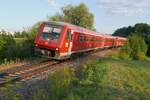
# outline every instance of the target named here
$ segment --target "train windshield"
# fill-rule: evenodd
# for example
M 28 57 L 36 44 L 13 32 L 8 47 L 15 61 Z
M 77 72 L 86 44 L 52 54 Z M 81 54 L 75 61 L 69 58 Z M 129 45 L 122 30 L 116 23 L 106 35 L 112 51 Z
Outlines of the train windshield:
M 50 26 L 46 25 L 43 30 L 42 34 L 41 35 L 42 39 L 47 40 L 59 39 L 61 31 L 62 30 L 61 27 L 52 26 L 48 25 Z

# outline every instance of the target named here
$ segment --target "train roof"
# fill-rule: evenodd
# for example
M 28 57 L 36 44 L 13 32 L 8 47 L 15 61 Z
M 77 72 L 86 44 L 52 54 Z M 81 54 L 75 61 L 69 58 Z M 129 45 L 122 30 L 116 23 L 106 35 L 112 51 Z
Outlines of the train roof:
M 73 25 L 68 23 L 55 21 L 45 21 L 47 22 L 43 22 L 47 24 L 52 24 L 62 26 L 68 25 L 75 26 Z
M 68 26 L 72 28 L 77 31 L 90 33 L 96 35 L 104 35 L 97 32 L 93 31 L 89 29 L 84 28 L 79 26 L 68 23 L 64 22 L 50 21 L 46 21 L 48 22 L 43 22 L 47 24 L 52 24 L 60 26 Z
M 127 38 L 120 37 L 109 35 L 102 34 L 98 32 L 93 31 L 79 26 L 68 23 L 64 22 L 52 21 L 45 21 L 44 23 L 48 24 L 52 24 L 60 26 L 66 26 L 66 25 L 73 28 L 78 31 L 84 32 L 91 33 L 94 35 L 98 36 L 102 36 L 106 38 L 114 38 L 125 39 Z

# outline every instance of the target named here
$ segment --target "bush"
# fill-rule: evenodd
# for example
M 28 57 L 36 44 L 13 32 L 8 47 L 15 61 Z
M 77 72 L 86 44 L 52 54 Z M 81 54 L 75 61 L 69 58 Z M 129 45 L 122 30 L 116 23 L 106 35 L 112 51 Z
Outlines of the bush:
M 131 49 L 129 45 L 129 42 L 123 46 L 119 52 L 119 58 L 123 59 L 128 60 L 130 59 Z
M 75 79 L 74 74 L 75 73 L 68 68 L 66 67 L 62 70 L 60 70 L 49 76 L 49 93 L 52 100 L 62 100 L 64 98 L 70 93 L 73 80 Z
M 144 38 L 145 41 L 148 46 L 147 55 L 150 56 L 150 25 L 146 23 L 138 23 L 133 26 L 124 27 L 116 30 L 113 34 L 115 36 L 128 37 L 134 33 L 135 34 L 139 35 Z
M 97 61 L 92 61 L 94 62 L 77 68 L 75 71 L 65 67 L 63 70 L 60 70 L 55 72 L 50 75 L 48 81 L 47 80 L 39 81 L 35 84 L 32 84 L 26 87 L 21 88 L 22 92 L 18 89 L 17 88 L 18 92 L 13 91 L 11 90 L 13 89 L 8 87 L 8 89 L 5 97 L 4 100 L 17 100 L 21 98 L 21 100 L 33 100 L 150 100 L 150 95 L 149 97 L 150 90 L 149 79 L 150 71 L 149 62 L 141 61 L 129 61 L 118 59 L 118 60 L 111 58 L 107 57 L 109 58 L 103 58 Z M 13 90 L 16 90 L 14 86 L 13 85 L 14 89 Z
M 104 98 L 105 93 L 99 96 L 100 91 L 102 91 L 102 82 L 106 73 L 106 66 L 103 62 L 103 64 L 99 64 L 98 62 L 94 62 L 94 63 L 88 65 L 82 66 L 81 67 L 76 69 L 76 73 L 72 70 L 66 67 L 62 70 L 56 72 L 49 76 L 49 96 L 51 100 L 96 100 L 96 97 L 100 98 Z M 40 95 L 42 95 L 41 93 Z
M 20 40 L 15 40 L 16 42 L 15 46 L 14 44 L 15 50 L 14 48 L 13 52 L 15 56 L 14 58 L 19 58 L 23 59 L 32 57 L 34 53 L 34 44 L 33 40 L 30 40 L 23 38 Z
M 98 88 L 101 84 L 102 78 L 103 80 L 104 75 L 106 72 L 106 68 L 105 67 L 106 65 L 101 64 L 97 64 L 99 63 L 95 61 L 94 63 L 87 65 L 86 65 L 81 69 L 82 70 L 78 72 L 81 73 L 80 78 L 79 76 L 80 84 L 83 85 L 92 86 L 96 88 Z
M 143 38 L 139 36 L 135 35 L 133 35 L 129 37 L 129 41 L 131 50 L 131 55 L 130 53 L 131 58 L 137 60 L 141 60 L 145 58 L 147 50 L 148 49 L 146 44 Z
M 0 57 L 1 59 L 10 58 L 10 55 L 12 55 L 11 51 L 15 48 L 13 47 L 15 44 L 15 42 L 12 36 L 4 32 L 1 34 L 0 35 Z
M 133 35 L 130 36 L 128 42 L 120 51 L 120 57 L 122 58 L 136 60 L 146 60 L 146 55 L 148 48 L 144 40 L 141 36 L 133 34 Z
M 4 31 L 0 32 L 3 34 L 0 34 L 0 58 L 1 62 L 0 63 L 2 63 L 7 60 L 7 61 L 11 60 L 20 59 L 24 59 L 29 58 L 34 56 L 34 39 L 37 32 L 37 29 L 33 28 L 35 29 L 31 28 L 33 29 L 29 31 L 25 31 L 18 33 L 21 35 L 15 35 L 13 36 L 8 33 L 7 33 Z M 16 34 L 18 34 L 17 32 Z

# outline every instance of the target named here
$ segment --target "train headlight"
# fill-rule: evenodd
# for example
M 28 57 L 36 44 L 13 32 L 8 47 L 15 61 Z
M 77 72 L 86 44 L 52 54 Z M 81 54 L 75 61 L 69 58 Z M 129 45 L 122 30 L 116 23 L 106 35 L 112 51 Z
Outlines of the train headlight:
M 56 48 L 56 52 L 57 51 L 60 49 Z
M 35 47 L 38 47 L 38 44 L 35 44 Z
M 66 41 L 65 46 L 66 47 L 70 46 L 69 45 Z

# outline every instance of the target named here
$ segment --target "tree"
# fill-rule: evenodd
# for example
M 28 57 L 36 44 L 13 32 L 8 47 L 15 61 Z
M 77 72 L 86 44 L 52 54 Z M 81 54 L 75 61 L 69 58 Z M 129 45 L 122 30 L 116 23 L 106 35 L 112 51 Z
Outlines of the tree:
M 55 21 L 64 21 L 64 17 L 62 15 L 58 14 L 55 15 L 51 17 L 50 16 L 50 20 Z
M 126 27 L 125 27 L 117 29 L 114 33 L 113 36 L 116 36 L 127 37 L 132 33 L 134 32 L 134 27 L 130 26 Z
M 150 25 L 145 23 L 138 23 L 134 25 L 135 26 L 124 27 L 116 30 L 113 35 L 114 36 L 128 37 L 132 35 L 133 35 L 133 33 L 138 35 L 142 37 L 148 46 L 147 56 L 148 54 L 150 57 Z
M 145 23 L 139 23 L 134 26 L 135 32 L 140 33 L 141 36 L 144 37 L 147 41 L 147 36 L 150 35 L 150 25 L 149 25 Z
M 93 14 L 89 11 L 88 7 L 83 3 L 80 4 L 76 6 L 68 5 L 66 6 L 61 9 L 62 13 L 62 15 L 58 14 L 55 15 L 49 18 L 49 20 L 58 21 L 62 21 L 70 23 L 76 25 L 86 28 L 91 29 L 93 30 L 94 28 L 94 24 L 93 26 L 94 22 L 94 18 Z
M 38 33 L 41 22 L 36 22 L 38 23 L 35 23 L 32 27 L 25 31 L 27 34 L 26 38 L 31 39 L 29 40 L 34 40 L 36 35 L 38 34 L 36 33 Z
M 118 36 L 127 37 L 131 35 L 133 33 L 137 33 L 143 37 L 146 38 L 147 41 L 147 37 L 150 33 L 150 25 L 149 25 L 145 23 L 138 23 L 133 26 L 130 26 L 117 29 L 113 34 L 114 36 Z

